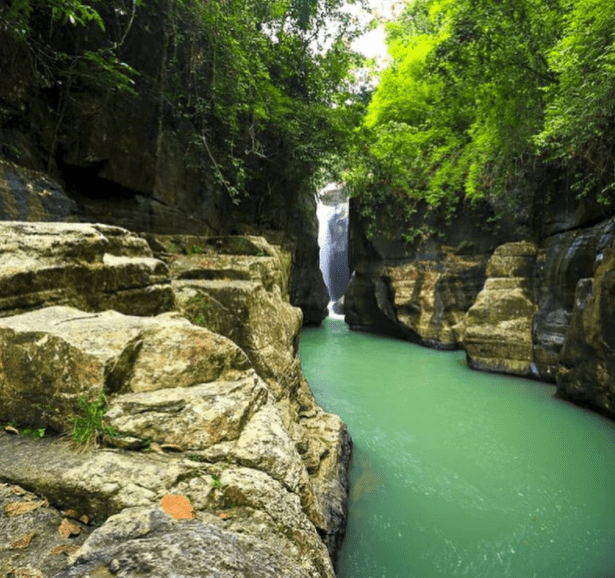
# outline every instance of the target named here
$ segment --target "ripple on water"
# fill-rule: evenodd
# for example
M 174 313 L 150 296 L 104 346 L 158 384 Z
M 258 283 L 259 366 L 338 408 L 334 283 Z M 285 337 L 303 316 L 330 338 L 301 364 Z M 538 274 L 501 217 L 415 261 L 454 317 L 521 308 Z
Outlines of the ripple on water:
M 398 341 L 349 332 L 342 323 L 327 320 L 321 329 L 310 329 L 303 333 L 300 351 L 304 370 L 320 405 L 340 415 L 347 422 L 355 443 L 351 473 L 350 516 L 346 539 L 339 559 L 339 578 L 428 578 L 462 576 L 493 578 L 570 577 L 599 578 L 615 574 L 613 514 L 615 510 L 615 424 L 596 415 L 553 398 L 554 388 L 535 382 L 470 371 L 462 363 L 464 354 L 435 352 Z

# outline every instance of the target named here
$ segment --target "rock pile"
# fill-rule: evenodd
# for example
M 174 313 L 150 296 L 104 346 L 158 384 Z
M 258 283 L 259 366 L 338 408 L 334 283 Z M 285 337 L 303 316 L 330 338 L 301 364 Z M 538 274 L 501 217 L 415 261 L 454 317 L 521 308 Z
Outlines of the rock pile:
M 296 352 L 302 313 L 288 303 L 289 256 L 260 238 L 148 237 L 148 242 L 119 228 L 93 225 L 3 223 L 0 227 L 0 271 L 4 280 L 0 300 L 0 418 L 6 426 L 0 435 L 0 534 L 9 538 L 0 550 L 0 576 L 202 576 L 204 572 L 218 576 L 334 577 L 332 561 L 345 529 L 350 439 L 342 420 L 318 408 L 303 376 Z M 90 419 L 104 444 L 88 451 L 76 451 L 67 437 L 74 425 Z M 10 275 L 31 291 L 11 290 Z

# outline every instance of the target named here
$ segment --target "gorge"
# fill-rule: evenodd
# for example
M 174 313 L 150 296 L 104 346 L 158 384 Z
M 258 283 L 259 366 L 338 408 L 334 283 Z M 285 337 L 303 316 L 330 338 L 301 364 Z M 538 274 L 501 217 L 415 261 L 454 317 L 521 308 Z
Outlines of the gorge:
M 427 201 L 433 183 L 406 179 L 410 167 L 421 177 L 451 169 L 430 137 L 451 136 L 449 119 L 466 141 L 472 133 L 465 115 L 476 108 L 460 91 L 462 114 L 449 116 L 431 108 L 441 84 L 423 87 L 425 53 L 409 55 L 420 90 L 392 91 L 421 128 L 441 119 L 446 130 L 426 135 L 399 121 L 396 105 L 380 109 L 396 118 L 376 131 L 375 156 L 362 164 L 373 145 L 359 129 L 373 94 L 345 86 L 354 57 L 347 52 L 352 25 L 340 1 L 198 2 L 110 0 L 96 12 L 89 3 L 23 0 L 0 6 L 0 545 L 0 578 L 176 576 L 331 578 L 434 576 L 607 576 L 612 574 L 615 386 L 615 207 L 600 200 L 600 188 L 578 195 L 565 172 L 524 150 L 513 159 L 527 163 L 505 185 L 473 198 L 454 171 L 436 192 L 448 197 L 439 205 Z M 490 32 L 508 3 L 446 3 L 453 16 L 429 9 L 431 0 L 407 4 L 452 19 L 454 36 L 437 54 L 455 64 L 455 51 L 485 39 L 466 27 L 465 11 L 482 16 Z M 317 37 L 326 18 L 337 16 L 343 26 L 330 52 L 314 54 L 307 39 Z M 342 164 L 352 161 L 367 190 L 338 185 L 316 196 L 321 179 L 341 178 Z M 87 448 L 71 445 L 85 420 Z M 318 213 L 330 217 L 319 249 Z M 521 47 L 532 38 L 512 22 Z M 351 435 L 356 441 L 350 490 Z M 342 547 L 351 492 L 348 539 Z M 347 323 L 327 319 L 328 308 Z M 488 77 L 473 68 L 474 82 Z

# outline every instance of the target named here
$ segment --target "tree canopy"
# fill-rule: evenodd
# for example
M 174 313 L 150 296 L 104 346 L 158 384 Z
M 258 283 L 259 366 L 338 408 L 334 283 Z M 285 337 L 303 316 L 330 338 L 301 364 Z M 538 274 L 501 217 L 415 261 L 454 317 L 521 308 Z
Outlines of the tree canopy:
M 512 3 L 489 0 L 415 0 L 409 3 L 400 18 L 388 25 L 388 44 L 393 63 L 383 72 L 361 127 L 356 132 L 354 149 L 346 174 L 351 194 L 361 198 L 364 212 L 369 214 L 391 204 L 410 213 L 418 201 L 451 210 L 461 199 L 472 200 L 513 195 L 534 177 L 535 166 L 546 163 L 571 179 L 578 192 L 600 192 L 602 202 L 610 203 L 615 182 L 613 135 L 615 95 L 614 61 L 615 2 L 598 0 L 520 0 Z

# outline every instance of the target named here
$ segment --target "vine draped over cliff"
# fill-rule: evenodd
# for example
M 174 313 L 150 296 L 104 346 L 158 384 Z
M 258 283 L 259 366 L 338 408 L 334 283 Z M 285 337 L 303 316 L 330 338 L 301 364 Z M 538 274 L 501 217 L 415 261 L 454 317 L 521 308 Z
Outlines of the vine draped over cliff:
M 346 77 L 359 58 L 348 46 L 360 29 L 341 0 L 112 0 L 108 2 L 72 0 L 15 0 L 0 8 L 0 33 L 29 54 L 27 75 L 46 97 L 57 119 L 55 134 L 42 143 L 48 158 L 48 171 L 63 161 L 58 146 L 60 132 L 68 130 L 70 107 L 83 106 L 81 95 L 89 91 L 104 95 L 123 92 L 138 102 L 149 92 L 159 98 L 160 119 L 172 117 L 175 127 L 189 135 L 182 155 L 187 165 L 202 172 L 204 178 L 237 202 L 246 196 L 257 197 L 276 187 L 301 186 L 311 181 L 333 152 L 343 150 L 356 117 Z M 162 27 L 163 51 L 160 67 L 134 58 L 136 31 L 148 31 Z M 4 142 L 1 153 L 17 162 L 21 161 L 19 146 Z M 9 60 L 14 53 L 1 56 Z

